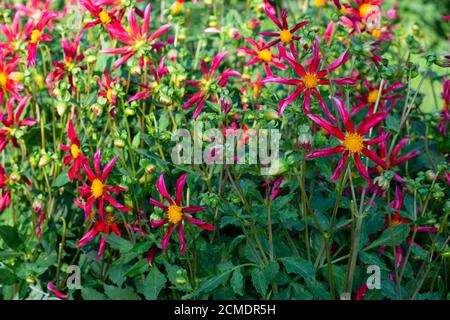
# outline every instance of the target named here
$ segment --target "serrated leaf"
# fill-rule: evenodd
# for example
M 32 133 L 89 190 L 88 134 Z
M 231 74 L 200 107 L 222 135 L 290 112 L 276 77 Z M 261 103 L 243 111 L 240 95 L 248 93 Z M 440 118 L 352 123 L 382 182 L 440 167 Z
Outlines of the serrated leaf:
M 7 269 L 2 268 L 1 270 L 0 268 L 0 284 L 3 285 L 11 285 L 17 282 L 17 276 L 9 270 Z
M 160 292 L 165 285 L 166 281 L 166 279 L 164 275 L 163 275 L 156 267 L 156 266 L 151 268 L 144 282 L 144 284 L 142 288 L 142 292 L 147 300 L 156 300 Z
M 135 293 L 130 289 L 119 288 L 114 286 L 106 285 L 104 285 L 105 290 L 105 294 L 112 300 L 141 300 L 141 298 Z
M 310 277 L 314 277 L 315 272 L 314 270 L 314 266 L 308 261 L 302 258 L 298 257 L 286 257 L 288 258 L 283 258 L 279 259 L 283 264 L 287 271 L 287 272 L 292 273 L 296 273 L 305 278 Z
M 122 238 L 114 234 L 108 234 L 110 235 L 103 234 L 103 236 L 108 244 L 113 248 L 118 250 L 122 252 L 126 252 L 130 251 L 133 247 L 133 244 L 129 241 Z
M 12 249 L 18 249 L 22 242 L 20 238 L 16 229 L 10 226 L 0 226 L 0 236 L 8 246 Z
M 231 276 L 230 284 L 233 289 L 233 291 L 237 294 L 241 296 L 243 296 L 244 292 L 244 278 L 240 270 L 241 269 L 236 269 L 233 273 L 232 278 Z
M 380 246 L 387 245 L 391 245 L 393 240 L 393 245 L 399 245 L 405 240 L 409 233 L 410 229 L 408 224 L 401 224 L 403 225 L 395 226 L 391 227 L 384 230 L 380 237 L 375 240 L 368 246 L 363 250 L 366 251 Z
M 57 188 L 59 188 L 65 185 L 70 182 L 70 180 L 68 176 L 68 169 L 64 169 L 53 182 L 52 185 L 52 187 Z
M 231 271 L 227 271 L 217 276 L 210 278 L 203 283 L 200 287 L 190 294 L 183 296 L 183 299 L 192 299 L 192 298 L 197 296 L 202 293 L 208 293 L 212 291 L 227 281 L 230 275 Z
M 84 300 L 106 300 L 107 298 L 104 294 L 99 292 L 94 289 L 87 287 L 83 287 L 81 290 L 81 295 Z
M 251 273 L 251 277 L 253 285 L 258 293 L 264 298 L 267 292 L 267 288 L 268 284 L 265 279 L 264 273 L 262 270 L 258 269 L 253 269 Z

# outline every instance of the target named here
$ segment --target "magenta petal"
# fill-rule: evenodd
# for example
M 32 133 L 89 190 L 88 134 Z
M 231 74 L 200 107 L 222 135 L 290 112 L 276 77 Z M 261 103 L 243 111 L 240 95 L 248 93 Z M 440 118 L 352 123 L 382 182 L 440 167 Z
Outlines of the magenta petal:
M 164 252 L 167 250 L 169 239 L 170 241 L 170 237 L 176 225 L 177 224 L 171 224 L 171 225 L 168 229 L 166 233 L 162 239 L 161 241 L 161 245 Z
M 178 206 L 181 206 L 181 202 L 182 194 L 184 188 L 185 182 L 188 176 L 188 173 L 185 173 L 179 177 L 176 183 L 176 194 L 175 201 Z
M 338 153 L 344 152 L 345 148 L 341 145 L 340 146 L 322 149 L 317 151 L 315 151 L 305 156 L 305 158 L 309 159 L 312 158 L 327 156 L 332 155 Z
M 321 127 L 328 131 L 328 132 L 342 141 L 345 139 L 344 135 L 340 129 L 336 127 L 326 120 L 318 116 L 312 114 L 308 114 L 308 117 Z
M 164 174 L 161 174 L 157 181 L 156 186 L 159 192 L 171 205 L 175 203 L 174 202 L 168 193 L 166 188 L 164 178 Z
M 348 59 L 348 48 L 345 52 L 329 65 L 328 64 L 328 69 L 331 73 L 333 71 L 340 66 L 345 63 Z
M 185 251 L 186 247 L 186 245 L 184 237 L 184 228 L 183 223 L 181 220 L 178 224 L 179 237 L 180 245 L 180 255 L 183 255 Z
M 152 228 L 156 228 L 169 222 L 169 219 L 167 218 L 159 220 L 152 220 L 150 223 Z
M 365 168 L 358 153 L 354 153 L 353 156 L 353 160 L 354 158 L 355 165 L 358 171 L 361 175 L 368 183 L 370 185 L 371 185 L 371 181 L 369 177 L 368 173 Z
M 77 243 L 76 245 L 79 247 L 82 247 L 94 238 L 99 232 L 96 227 L 94 227 L 86 233 Z
M 102 236 L 100 242 L 100 244 L 98 252 L 96 258 L 98 260 L 102 257 L 105 247 L 106 243 L 106 239 Z
M 61 299 L 65 299 L 68 298 L 68 295 L 61 292 L 57 290 L 55 286 L 51 280 L 49 283 L 48 281 L 47 289 L 52 292 L 55 296 Z
M 203 211 L 206 209 L 204 207 L 196 206 L 190 206 L 188 207 L 182 208 L 182 213 L 191 213 Z
M 348 152 L 345 152 L 339 162 L 333 174 L 330 179 L 330 181 L 334 181 L 338 179 L 341 175 L 343 168 L 348 158 L 349 154 Z
M 163 204 L 158 201 L 151 198 L 149 201 L 150 204 L 158 207 L 166 211 L 168 210 L 168 207 L 167 206 Z
M 110 172 L 118 158 L 118 156 L 115 156 L 105 167 L 103 171 L 102 176 L 101 176 L 103 181 L 107 181 L 106 180 Z
M 370 116 L 369 116 L 362 121 L 356 130 L 358 134 L 362 135 L 366 134 L 369 130 L 377 125 L 387 117 L 387 113 L 377 113 Z
M 198 220 L 188 216 L 184 216 L 184 220 L 188 221 L 193 224 L 203 229 L 211 231 L 215 230 L 215 227 L 212 225 L 206 222 Z

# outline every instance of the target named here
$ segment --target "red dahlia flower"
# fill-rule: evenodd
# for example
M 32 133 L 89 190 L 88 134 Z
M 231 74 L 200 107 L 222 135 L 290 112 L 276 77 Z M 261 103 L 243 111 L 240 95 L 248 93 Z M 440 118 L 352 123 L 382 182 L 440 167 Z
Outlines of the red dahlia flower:
M 199 81 L 186 80 L 186 84 L 199 87 L 201 89 L 191 97 L 188 101 L 184 103 L 183 108 L 188 108 L 195 104 L 197 105 L 194 111 L 193 118 L 194 120 L 198 116 L 206 99 L 212 96 L 216 100 L 218 100 L 216 92 L 219 87 L 223 87 L 227 84 L 229 76 L 240 76 L 240 73 L 237 71 L 228 69 L 223 72 L 218 76 L 214 76 L 214 75 L 223 59 L 227 55 L 226 51 L 216 55 L 213 59 L 209 70 L 207 70 L 206 63 L 203 59 L 201 62 L 201 67 L 203 78 Z
M 175 227 L 178 226 L 179 238 L 181 246 L 180 247 L 180 255 L 183 255 L 185 249 L 184 228 L 183 221 L 187 221 L 203 229 L 211 231 L 215 230 L 214 226 L 208 223 L 195 219 L 189 215 L 186 215 L 196 212 L 203 211 L 204 207 L 193 206 L 183 207 L 181 203 L 184 185 L 188 175 L 187 172 L 179 177 L 176 183 L 176 189 L 175 202 L 170 196 L 167 191 L 164 180 L 164 176 L 162 173 L 157 181 L 156 187 L 162 197 L 163 196 L 169 204 L 169 206 L 167 206 L 154 199 L 150 199 L 149 203 L 162 209 L 167 213 L 168 217 L 160 220 L 154 220 L 150 222 L 153 229 L 168 223 L 170 224 L 165 235 L 162 239 L 161 243 L 163 251 L 167 250 L 169 239 Z
M 94 154 L 94 166 L 95 172 L 93 172 L 87 163 L 83 163 L 84 170 L 91 184 L 90 186 L 86 184 L 79 188 L 82 198 L 86 200 L 84 207 L 85 211 L 85 220 L 89 217 L 93 204 L 97 199 L 97 203 L 99 212 L 100 222 L 104 223 L 104 204 L 105 200 L 111 204 L 114 207 L 121 211 L 127 212 L 132 209 L 119 203 L 110 196 L 110 192 L 122 192 L 127 190 L 126 188 L 118 186 L 109 186 L 105 184 L 108 176 L 111 170 L 118 158 L 118 156 L 114 157 L 105 167 L 103 171 L 101 171 L 100 154 L 100 149 Z
M 408 137 L 404 137 L 395 147 L 390 155 L 389 159 L 386 159 L 388 152 L 386 140 L 380 141 L 377 145 L 379 150 L 379 154 L 382 160 L 386 162 L 386 169 L 390 170 L 394 167 L 402 164 L 416 156 L 421 153 L 419 152 L 421 151 L 415 150 L 404 155 L 398 158 L 400 152 L 411 139 Z M 377 166 L 372 168 L 369 168 L 369 172 L 374 173 L 380 173 L 384 170 L 381 166 Z M 394 178 L 398 183 L 403 184 L 406 182 L 404 180 L 398 173 L 394 172 Z M 379 136 L 385 136 L 386 134 L 381 128 L 379 131 Z
M 117 92 L 114 86 L 118 81 L 118 77 L 114 77 L 111 81 L 111 78 L 109 74 L 106 70 L 104 70 L 104 74 L 105 82 L 104 82 L 99 78 L 97 78 L 97 81 L 100 87 L 100 88 L 104 90 L 98 94 L 98 97 L 102 97 L 106 98 L 108 102 L 111 106 L 115 106 L 116 102 L 117 94 Z
M 372 86 L 370 82 L 364 79 L 363 83 L 368 92 L 355 98 L 361 102 L 352 108 L 351 113 L 353 115 L 363 108 L 368 106 L 368 115 L 372 114 L 379 94 L 379 85 Z M 396 82 L 387 88 L 383 88 L 380 97 L 378 106 L 380 111 L 384 112 L 388 112 L 395 106 L 396 100 L 403 97 L 402 95 L 398 94 L 393 94 L 387 95 L 393 91 L 394 91 L 403 87 L 403 84 L 400 82 Z M 386 102 L 392 101 L 388 109 L 386 109 Z
M 300 38 L 299 36 L 295 36 L 294 33 L 302 27 L 308 24 L 308 21 L 303 21 L 296 24 L 293 28 L 289 28 L 287 21 L 287 10 L 283 8 L 281 15 L 281 22 L 276 16 L 274 12 L 273 7 L 265 6 L 265 10 L 266 14 L 275 24 L 279 28 L 280 32 L 260 32 L 261 35 L 271 37 L 277 37 L 277 39 L 271 41 L 266 45 L 265 45 L 264 49 L 269 48 L 282 41 L 283 45 L 289 44 L 292 52 L 296 52 L 296 49 L 293 40 L 299 40 Z
M 443 91 L 441 97 L 442 95 L 443 102 L 441 112 L 442 119 L 439 124 L 438 128 L 439 132 L 445 136 L 447 136 L 448 132 L 447 129 L 447 125 L 450 120 L 450 112 L 449 108 L 450 102 L 450 79 L 449 81 L 448 79 L 443 81 Z
M 245 65 L 249 66 L 259 62 L 264 64 L 265 72 L 266 70 L 267 75 L 272 75 L 270 68 L 271 65 L 281 70 L 285 70 L 288 68 L 278 61 L 280 56 L 274 55 L 270 52 L 270 48 L 264 49 L 265 43 L 263 39 L 260 40 L 260 43 L 258 43 L 254 40 L 250 38 L 244 39 L 249 43 L 253 50 L 244 47 L 236 49 L 239 52 L 244 53 L 251 56 L 253 58 Z
M 325 113 L 331 120 L 335 121 L 334 117 L 329 111 L 318 89 L 319 86 L 328 85 L 331 83 L 330 82 L 341 85 L 354 84 L 357 80 L 349 78 L 334 79 L 330 80 L 328 78 L 328 73 L 333 71 L 343 64 L 348 60 L 348 49 L 343 54 L 330 64 L 328 65 L 326 69 L 320 70 L 319 67 L 321 60 L 319 56 L 319 51 L 318 42 L 315 40 L 313 44 L 312 58 L 307 72 L 299 62 L 295 61 L 293 57 L 288 55 L 284 48 L 280 46 L 279 48 L 281 56 L 286 60 L 300 77 L 301 78 L 283 78 L 272 76 L 267 77 L 261 81 L 264 83 L 272 82 L 289 85 L 294 85 L 297 87 L 293 93 L 279 103 L 278 113 L 282 114 L 287 106 L 303 92 L 304 92 L 304 111 L 308 114 L 310 111 L 310 103 L 311 95 L 315 96 Z
M 22 31 L 20 31 L 20 20 L 21 16 L 19 12 L 15 13 L 11 26 L 3 25 L 5 24 L 0 24 L 0 29 L 3 33 L 8 42 L 0 43 L 0 48 L 6 49 L 10 53 L 18 51 L 21 43 L 26 41 L 32 31 L 34 24 L 32 20 L 29 20 L 24 27 Z
M 0 48 L 0 105 L 2 105 L 5 92 L 8 92 L 18 101 L 22 99 L 17 91 L 23 90 L 23 86 L 17 82 L 18 74 L 15 70 L 16 66 L 19 62 L 20 58 L 16 57 L 8 61 L 6 60 L 1 47 Z
M 111 27 L 119 25 L 120 27 L 120 22 L 116 19 L 114 15 L 116 11 L 115 9 L 111 10 L 108 12 L 101 7 L 105 4 L 95 4 L 90 0 L 80 0 L 80 2 L 96 19 L 93 21 L 89 22 L 84 25 L 83 29 L 87 29 L 99 24 L 103 24 L 113 39 L 113 36 L 111 31 Z
M 112 48 L 104 49 L 102 53 L 111 54 L 121 54 L 124 55 L 114 63 L 114 68 L 117 68 L 131 58 L 135 53 L 144 49 L 149 46 L 153 48 L 157 47 L 156 39 L 165 33 L 171 28 L 171 24 L 166 24 L 157 29 L 154 33 L 148 34 L 148 29 L 150 22 L 151 6 L 147 5 L 145 9 L 142 27 L 139 26 L 132 10 L 128 11 L 128 21 L 130 25 L 131 33 L 130 35 L 121 25 L 114 25 L 111 29 L 112 34 L 120 41 L 127 45 L 120 48 Z
M 58 17 L 58 13 L 54 12 L 44 11 L 41 16 L 40 19 L 34 26 L 29 39 L 27 49 L 27 59 L 26 66 L 29 67 L 29 65 L 35 65 L 36 61 L 37 47 L 39 42 L 47 42 L 51 41 L 52 37 L 44 33 L 43 34 L 43 30 L 51 19 Z
M 152 66 L 150 70 L 153 76 L 154 80 L 151 84 L 151 86 L 149 86 L 143 83 L 139 84 L 140 87 L 144 88 L 144 90 L 133 95 L 128 101 L 129 102 L 136 101 L 134 100 L 146 99 L 150 96 L 152 92 L 160 86 L 162 79 L 163 76 L 169 72 L 167 68 L 167 67 L 164 66 L 165 61 L 165 57 L 163 57 L 160 61 L 157 67 L 155 68 Z
M 396 187 L 395 194 L 395 198 L 391 205 L 394 210 L 394 213 L 391 218 L 391 222 L 389 225 L 389 216 L 385 216 L 385 224 L 381 231 L 386 230 L 389 226 L 393 227 L 414 222 L 408 218 L 402 217 L 399 213 L 403 205 L 403 194 L 402 190 L 398 187 Z M 427 232 L 434 233 L 438 231 L 437 228 L 428 226 L 410 226 L 410 231 L 423 232 Z M 400 267 L 403 258 L 403 254 L 401 244 L 396 247 L 396 268 Z M 411 243 L 411 238 L 407 237 L 406 239 L 407 243 Z M 383 252 L 386 248 L 386 246 L 382 246 L 381 249 Z M 417 243 L 413 242 L 412 245 L 419 246 Z
M 0 114 L 0 122 L 4 125 L 0 130 L 0 152 L 5 148 L 9 141 L 11 141 L 14 147 L 18 148 L 19 146 L 16 138 L 14 134 L 15 129 L 22 127 L 34 126 L 37 122 L 36 120 L 29 118 L 20 119 L 23 112 L 25 106 L 29 100 L 31 96 L 27 95 L 19 100 L 18 101 L 19 103 L 16 111 L 14 115 L 14 101 L 17 99 L 13 98 L 9 99 L 6 105 L 7 110 L 7 114 L 3 113 Z
M 315 151 L 305 156 L 305 158 L 311 158 L 327 156 L 339 153 L 342 153 L 342 157 L 337 166 L 330 180 L 335 181 L 340 177 L 343 168 L 349 156 L 352 156 L 356 167 L 360 174 L 370 185 L 371 183 L 369 176 L 360 157 L 361 153 L 386 170 L 386 163 L 372 150 L 367 148 L 370 146 L 386 139 L 389 135 L 384 135 L 368 140 L 364 140 L 364 136 L 369 130 L 377 125 L 386 118 L 387 113 L 374 113 L 363 120 L 356 129 L 342 101 L 337 98 L 333 98 L 345 127 L 345 133 L 340 129 L 326 120 L 318 116 L 311 114 L 307 115 L 318 125 L 326 130 L 342 142 L 340 146 Z
M 0 187 L 2 194 L 1 192 L 0 199 L 0 213 L 3 212 L 4 208 L 9 207 L 11 198 L 10 191 L 8 187 L 9 178 L 6 173 L 2 165 L 0 163 Z
M 81 181 L 82 180 L 81 175 L 81 170 L 84 163 L 89 161 L 82 153 L 80 147 L 81 147 L 80 142 L 75 132 L 72 120 L 69 120 L 67 134 L 70 141 L 72 145 L 68 146 L 63 144 L 60 145 L 61 150 L 67 151 L 71 152 L 65 156 L 63 160 L 65 166 L 67 166 L 72 160 L 72 164 L 68 172 L 68 176 L 71 182 L 76 174 L 77 179 Z
M 78 247 L 82 247 L 89 242 L 100 233 L 104 234 L 109 235 L 111 231 L 118 236 L 122 236 L 121 235 L 117 222 L 116 224 L 115 222 L 117 218 L 113 217 L 110 213 L 106 213 L 104 217 L 103 221 L 95 221 L 94 226 L 86 233 L 83 236 L 76 244 Z M 100 259 L 103 254 L 105 247 L 106 241 L 102 234 L 100 244 L 96 259 Z
M 64 56 L 64 62 L 54 62 L 55 70 L 51 73 L 49 73 L 46 79 L 46 83 L 49 90 L 53 87 L 53 82 L 58 82 L 67 76 L 69 84 L 72 90 L 73 95 L 75 92 L 75 86 L 73 82 L 73 78 L 72 71 L 75 66 L 84 59 L 83 53 L 77 54 L 78 47 L 82 34 L 83 33 L 79 33 L 71 45 L 67 39 L 61 39 L 61 46 L 63 50 Z M 83 69 L 83 66 L 79 67 Z

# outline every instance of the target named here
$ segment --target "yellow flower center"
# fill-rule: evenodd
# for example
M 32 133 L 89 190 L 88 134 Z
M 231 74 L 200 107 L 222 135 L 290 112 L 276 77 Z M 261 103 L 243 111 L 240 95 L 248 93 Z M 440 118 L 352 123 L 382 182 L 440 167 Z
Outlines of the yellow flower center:
M 373 37 L 378 39 L 379 37 L 380 39 L 381 34 L 381 30 L 379 29 L 373 29 L 371 33 Z
M 343 14 L 347 14 L 348 12 L 347 8 L 343 5 L 341 5 L 340 12 Z
M 78 146 L 76 144 L 72 144 L 70 149 L 72 157 L 75 159 L 77 159 L 78 158 L 80 154 L 80 150 Z
M 324 7 L 324 6 L 326 2 L 326 0 L 315 0 L 314 2 L 315 6 L 319 8 Z
M 173 15 L 175 15 L 181 12 L 183 8 L 183 3 L 178 1 L 176 1 L 170 8 L 170 13 Z
M 378 93 L 379 93 L 378 89 L 373 89 L 375 90 L 370 91 L 368 95 L 368 98 L 367 99 L 369 103 L 376 103 L 378 97 Z
M 39 39 L 41 35 L 41 31 L 37 30 L 39 29 L 34 29 L 31 34 L 30 41 L 30 43 L 34 44 L 40 41 L 39 40 Z
M 448 107 L 448 102 L 445 100 L 443 100 L 442 107 L 441 106 L 441 111 L 445 111 Z
M 371 5 L 366 3 L 366 4 L 361 5 L 359 10 L 360 16 L 364 18 L 365 17 L 367 16 L 372 6 Z
M 93 183 L 92 181 L 91 191 L 94 196 L 96 199 L 102 196 L 103 194 L 104 185 L 103 184 L 99 179 L 94 179 Z
M 7 82 L 7 77 L 5 73 L 4 72 L 0 72 L 0 87 L 5 87 Z
M 108 89 L 106 93 L 106 96 L 109 103 L 112 104 L 113 102 L 113 100 L 115 96 L 115 91 L 112 89 Z
M 168 218 L 171 223 L 176 224 L 182 220 L 182 208 L 176 205 L 170 205 L 167 212 L 168 214 Z
M 285 29 L 280 32 L 280 40 L 284 43 L 289 43 L 292 39 L 293 36 L 292 35 L 290 31 L 290 30 Z
M 363 138 L 362 136 L 356 133 L 347 133 L 344 138 L 344 140 L 342 143 L 343 147 L 344 145 L 345 150 L 351 153 L 357 153 L 361 152 L 362 148 L 364 147 Z
M 309 89 L 314 88 L 317 86 L 318 82 L 317 76 L 315 74 L 307 73 L 303 78 L 303 80 L 305 87 Z
M 262 50 L 258 53 L 258 57 L 263 60 L 267 62 L 271 61 L 272 57 L 272 55 L 269 50 L 265 49 L 263 50 Z
M 103 10 L 99 13 L 98 17 L 99 16 L 100 21 L 104 24 L 109 24 L 111 22 L 111 18 L 108 13 L 104 10 Z

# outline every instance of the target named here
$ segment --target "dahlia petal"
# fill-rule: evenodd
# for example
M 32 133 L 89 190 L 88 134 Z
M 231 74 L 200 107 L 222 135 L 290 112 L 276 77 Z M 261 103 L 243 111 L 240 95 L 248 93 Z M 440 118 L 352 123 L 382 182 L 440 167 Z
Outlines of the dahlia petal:
M 358 127 L 356 131 L 358 134 L 362 135 L 366 134 L 369 130 L 377 125 L 381 122 L 386 119 L 387 115 L 386 113 L 376 113 L 369 116 L 362 121 Z
M 330 179 L 330 181 L 336 181 L 341 176 L 343 168 L 346 163 L 349 156 L 349 154 L 348 152 L 344 152 L 342 157 L 338 163 L 338 164 L 335 170 Z
M 162 173 L 158 179 L 156 185 L 157 188 L 160 194 L 172 205 L 175 203 L 168 193 L 166 187 L 164 179 L 164 174 Z
M 305 158 L 309 159 L 319 157 L 329 156 L 334 154 L 341 153 L 345 151 L 345 149 L 341 144 L 340 146 L 332 147 L 319 150 L 313 152 L 305 156 Z
M 162 239 L 161 242 L 162 249 L 165 253 L 167 250 L 168 245 L 170 238 L 170 237 L 176 225 L 177 224 L 171 224 L 166 233 Z
M 184 235 L 184 228 L 183 223 L 181 220 L 178 224 L 179 237 L 180 245 L 180 256 L 184 254 L 186 247 L 186 245 Z
M 178 178 L 176 184 L 176 193 L 175 202 L 179 207 L 181 204 L 182 195 L 185 183 L 188 176 L 188 173 L 185 173 Z
M 340 129 L 336 127 L 326 120 L 318 116 L 311 114 L 306 115 L 317 124 L 321 127 L 328 131 L 331 134 L 339 139 L 339 140 L 343 141 L 345 137 L 343 133 Z
M 211 231 L 215 230 L 215 227 L 213 225 L 203 221 L 198 220 L 188 216 L 184 216 L 184 220 L 185 220 L 205 230 Z

